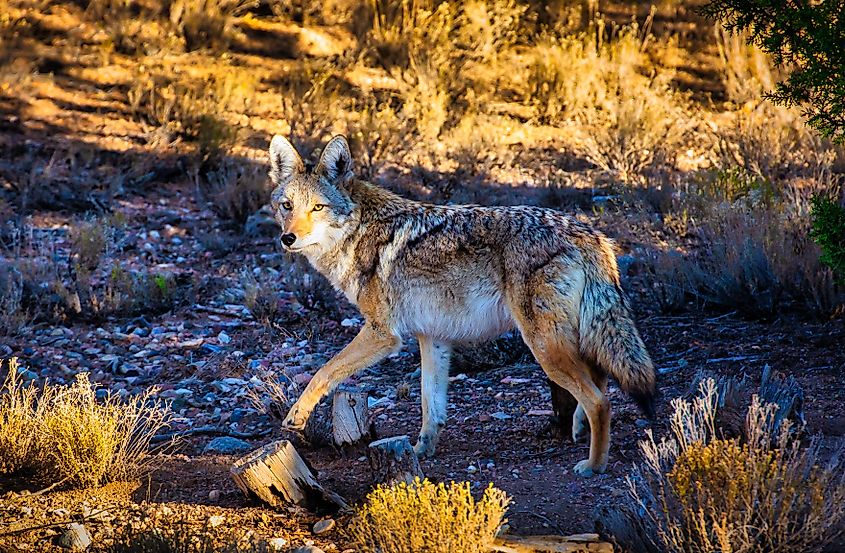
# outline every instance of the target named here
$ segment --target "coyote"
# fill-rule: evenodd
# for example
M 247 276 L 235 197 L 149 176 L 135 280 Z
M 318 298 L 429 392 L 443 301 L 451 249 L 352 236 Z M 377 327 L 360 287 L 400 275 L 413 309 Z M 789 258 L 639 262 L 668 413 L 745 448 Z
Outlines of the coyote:
M 284 429 L 301 431 L 318 402 L 345 379 L 399 350 L 404 336 L 415 336 L 421 351 L 422 428 L 414 449 L 419 456 L 433 455 L 446 418 L 449 361 L 452 344 L 490 339 L 516 327 L 548 377 L 579 400 L 573 423 L 573 438 L 586 437 L 587 419 L 591 436 L 589 458 L 576 464 L 574 470 L 582 477 L 604 472 L 608 462 L 610 405 L 605 393 L 609 373 L 653 417 L 655 370 L 622 293 L 612 241 L 596 230 L 555 210 L 529 206 L 497 207 L 435 205 L 409 200 L 355 177 L 350 149 L 344 136 L 336 136 L 326 145 L 316 166 L 309 170 L 289 140 L 275 135 L 270 146 L 272 191 L 271 206 L 282 231 L 281 242 L 286 251 L 300 253 L 359 309 L 366 321 L 357 336 L 314 376 L 283 422 Z

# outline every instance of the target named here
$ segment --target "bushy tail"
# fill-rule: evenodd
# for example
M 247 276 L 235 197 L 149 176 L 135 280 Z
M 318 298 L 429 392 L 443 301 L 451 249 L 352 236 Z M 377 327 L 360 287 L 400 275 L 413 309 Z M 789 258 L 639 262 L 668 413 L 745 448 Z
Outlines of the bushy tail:
M 634 399 L 646 415 L 653 418 L 655 414 L 656 374 L 652 361 L 639 334 L 620 286 L 617 266 L 611 243 L 608 239 L 592 261 L 588 258 L 586 270 L 586 282 L 580 308 L 580 348 L 582 356 L 615 378 L 623 389 Z

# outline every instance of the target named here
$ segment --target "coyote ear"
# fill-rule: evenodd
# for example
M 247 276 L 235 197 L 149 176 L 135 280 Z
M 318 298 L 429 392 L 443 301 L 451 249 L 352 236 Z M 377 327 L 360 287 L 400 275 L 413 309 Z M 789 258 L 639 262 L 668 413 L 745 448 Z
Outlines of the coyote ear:
M 351 152 L 346 137 L 339 135 L 332 138 L 323 150 L 317 167 L 315 173 L 323 173 L 327 177 L 329 181 L 341 184 L 353 176 Z
M 271 167 L 270 176 L 272 181 L 277 185 L 283 184 L 287 182 L 295 175 L 304 173 L 305 169 L 304 163 L 296 150 L 288 140 L 280 135 L 275 135 L 271 142 L 269 151 Z

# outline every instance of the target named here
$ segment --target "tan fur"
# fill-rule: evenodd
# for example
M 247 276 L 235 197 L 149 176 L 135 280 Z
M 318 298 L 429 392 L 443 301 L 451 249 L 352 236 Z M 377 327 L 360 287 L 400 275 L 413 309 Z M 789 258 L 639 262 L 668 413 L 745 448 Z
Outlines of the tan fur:
M 414 336 L 420 341 L 422 364 L 423 424 L 416 450 L 420 455 L 432 455 L 441 429 L 446 421 L 446 393 L 450 350 L 453 343 L 488 339 L 517 327 L 545 373 L 580 401 L 572 432 L 584 435 L 584 418 L 591 429 L 590 457 L 575 467 L 582 476 L 604 471 L 607 466 L 611 410 L 605 392 L 608 372 L 649 411 L 655 390 L 655 372 L 622 294 L 612 242 L 594 229 L 554 210 L 531 207 L 440 206 L 410 201 L 354 177 L 351 155 L 344 137 L 336 137 L 327 145 L 316 168 L 309 172 L 293 147 L 278 135 L 271 144 L 271 177 L 277 186 L 272 195 L 272 206 L 292 251 L 300 252 L 360 309 L 367 321 L 358 336 L 316 374 L 283 423 L 288 429 L 301 430 L 316 404 L 341 381 L 401 347 L 401 337 Z

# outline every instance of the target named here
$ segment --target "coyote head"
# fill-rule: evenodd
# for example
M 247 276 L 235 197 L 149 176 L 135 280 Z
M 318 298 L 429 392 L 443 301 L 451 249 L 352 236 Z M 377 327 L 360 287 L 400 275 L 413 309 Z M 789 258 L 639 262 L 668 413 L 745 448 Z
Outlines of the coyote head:
M 286 250 L 312 255 L 328 249 L 344 236 L 353 218 L 354 205 L 346 188 L 353 177 L 351 153 L 345 137 L 336 135 L 323 149 L 319 162 L 313 170 L 309 170 L 296 150 L 284 137 L 277 135 L 272 140 L 270 147 L 270 178 L 276 186 L 271 196 L 271 205 L 276 219 L 283 230 L 281 241 Z

